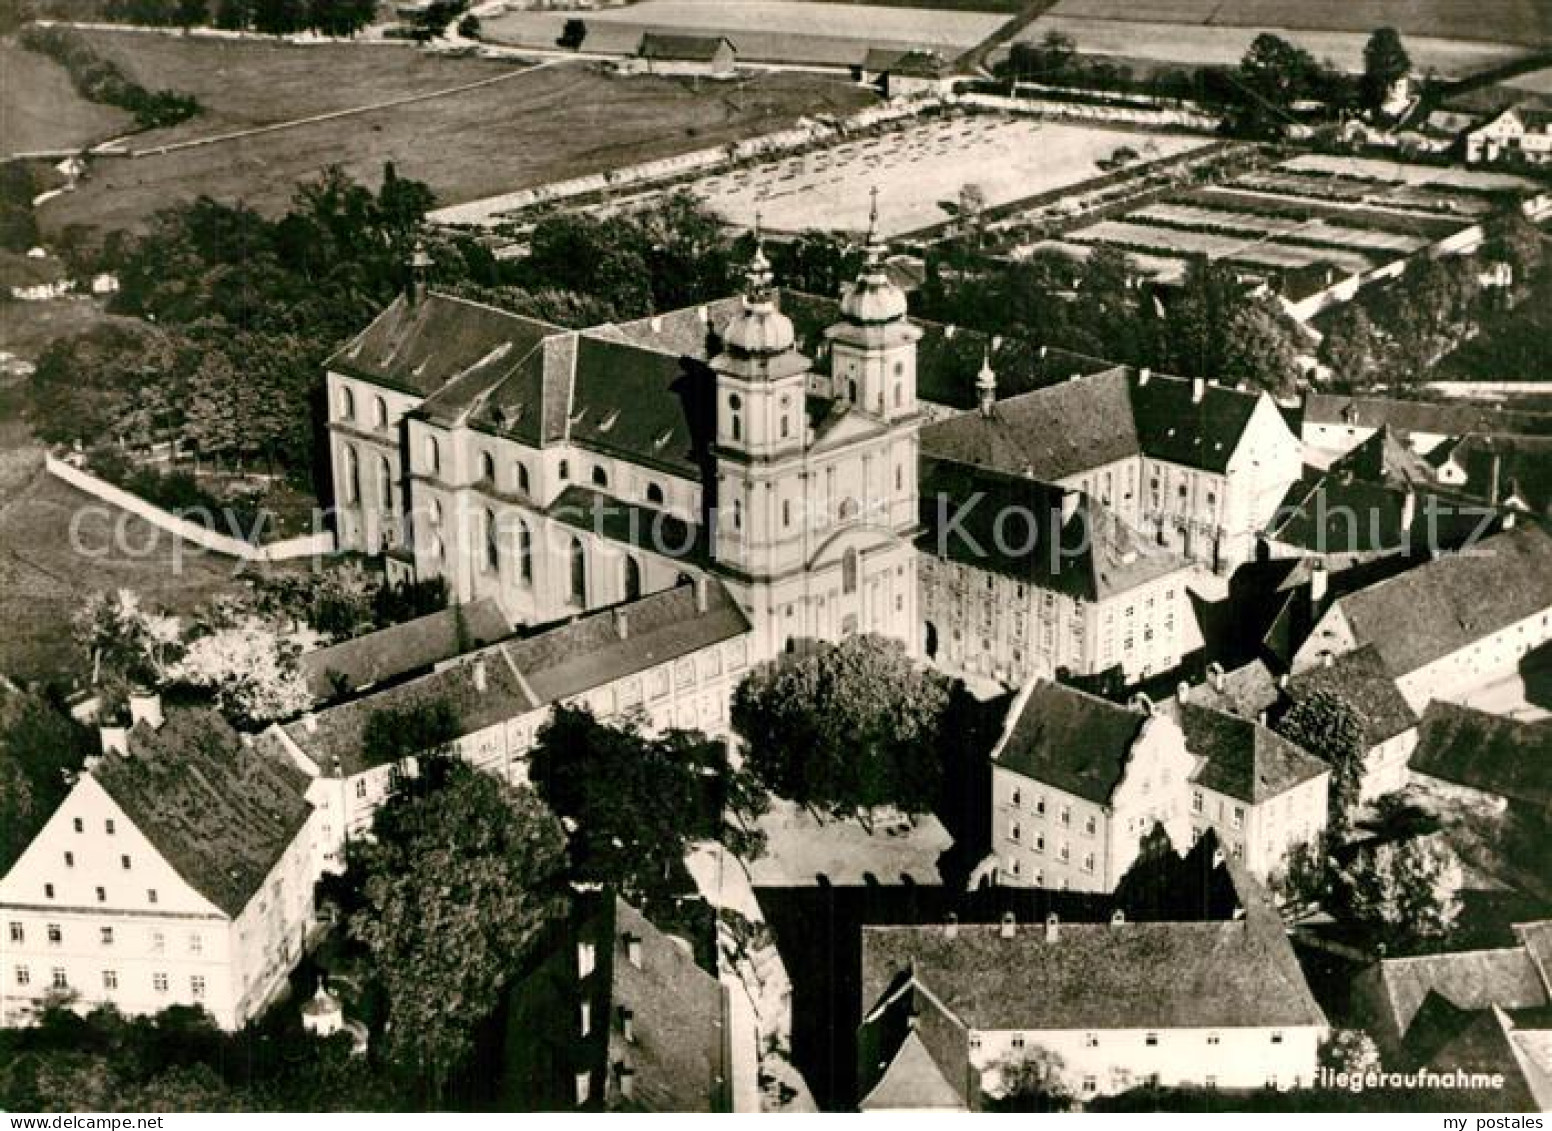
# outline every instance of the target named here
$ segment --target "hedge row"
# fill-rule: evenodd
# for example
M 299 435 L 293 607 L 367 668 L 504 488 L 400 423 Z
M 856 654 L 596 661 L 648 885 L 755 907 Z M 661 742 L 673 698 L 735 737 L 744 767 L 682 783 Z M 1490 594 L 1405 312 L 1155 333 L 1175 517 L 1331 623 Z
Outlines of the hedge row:
M 130 80 L 116 64 L 99 56 L 83 38 L 68 28 L 34 25 L 24 29 L 20 37 L 21 46 L 53 59 L 66 69 L 77 92 L 89 101 L 118 107 L 133 113 L 140 128 L 151 129 L 176 125 L 200 113 L 202 108 L 194 97 L 169 90 L 151 91 Z

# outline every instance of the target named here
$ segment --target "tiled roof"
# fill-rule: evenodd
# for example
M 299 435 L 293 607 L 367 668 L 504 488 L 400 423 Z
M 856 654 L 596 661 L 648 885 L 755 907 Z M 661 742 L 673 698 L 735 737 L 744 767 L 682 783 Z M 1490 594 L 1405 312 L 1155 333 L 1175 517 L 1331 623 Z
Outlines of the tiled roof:
M 1459 554 L 1448 555 L 1341 598 L 1338 603 L 1359 644 L 1372 643 L 1389 671 L 1398 678 L 1513 624 L 1552 608 L 1552 535 L 1528 523 L 1480 541 Z
M 1517 497 L 1533 512 L 1544 515 L 1552 512 L 1552 437 L 1512 437 L 1468 436 L 1453 451 L 1455 461 L 1465 470 L 1467 477 L 1463 490 L 1476 497 L 1486 499 L 1493 491 L 1493 459 L 1498 458 L 1498 499 L 1504 501 Z
M 159 730 L 141 723 L 130 733 L 128 757 L 109 755 L 97 763 L 92 776 L 181 877 L 231 918 L 240 914 L 307 821 L 313 807 L 303 798 L 307 780 L 295 766 L 244 745 L 237 733 L 213 710 L 171 710 Z
M 1528 953 L 1521 947 L 1383 959 L 1377 965 L 1378 984 L 1383 995 L 1382 1005 L 1397 1033 L 1405 1034 L 1430 992 L 1436 993 L 1460 1010 L 1481 1010 L 1496 1005 L 1506 1008 L 1524 1008 L 1548 1005 L 1547 992 Z
M 1157 374 L 1143 384 L 1134 372 L 1130 379 L 1132 413 L 1142 452 L 1149 457 L 1214 472 L 1224 471 L 1264 394 L 1240 391 L 1209 383 L 1202 386 L 1201 400 L 1197 400 L 1193 381 Z
M 455 383 L 468 400 L 495 384 L 550 335 L 566 333 L 560 328 L 482 304 L 431 292 L 415 300 L 401 293 L 367 328 L 328 360 L 327 367 L 428 397 Z
M 1322 555 L 1402 553 L 1414 547 L 1421 551 L 1455 548 L 1473 539 L 1495 512 L 1485 505 L 1436 493 L 1397 487 L 1335 471 L 1323 473 L 1307 469 L 1301 479 L 1290 486 L 1266 535 L 1277 542 Z
M 1356 650 L 1334 657 L 1330 664 L 1311 668 L 1293 677 L 1289 687 L 1291 698 L 1297 700 L 1317 690 L 1327 690 L 1335 693 L 1350 703 L 1361 718 L 1367 744 L 1372 747 L 1417 726 L 1419 719 L 1387 670 L 1379 654 L 1372 645 L 1364 645 Z
M 704 62 L 711 62 L 725 43 L 730 50 L 736 46 L 726 36 L 703 36 L 650 31 L 643 34 L 637 54 L 642 58 Z
M 1186 567 L 1180 556 L 1132 532 L 1097 500 L 1024 477 L 926 457 L 920 462 L 919 513 L 923 529 L 917 545 L 926 553 L 1001 574 L 1085 600 L 1102 599 Z M 1063 517 L 1064 497 L 1073 510 Z
M 1059 923 L 1055 941 L 1047 941 L 1044 924 L 1018 924 L 1012 938 L 1003 938 L 999 925 L 961 924 L 951 939 L 942 927 L 862 927 L 863 1002 L 874 1003 L 907 968 L 968 1028 L 983 1030 L 1075 1030 L 1323 1026 L 1326 1022 L 1308 989 L 1277 916 L 1257 913 L 1228 922 Z
M 1190 688 L 1187 697 L 1189 702 L 1215 708 L 1216 710 L 1254 719 L 1277 703 L 1280 695 L 1276 679 L 1263 661 L 1254 660 L 1239 668 L 1219 674 L 1210 673 L 1207 680 L 1201 684 Z
M 578 339 L 569 433 L 573 442 L 650 466 L 659 466 L 697 478 L 702 474 L 715 426 L 714 377 L 706 367 L 687 362 L 681 356 L 585 334 Z
M 1399 431 L 1454 436 L 1475 432 L 1503 434 L 1552 435 L 1552 414 L 1508 410 L 1498 406 L 1458 401 L 1441 403 L 1336 394 L 1310 393 L 1305 397 L 1303 419 L 1306 424 L 1337 425 L 1376 428 L 1387 425 Z
M 540 703 L 552 703 L 749 632 L 750 622 L 719 581 L 705 580 L 706 610 L 697 608 L 695 585 L 683 585 L 610 610 L 583 617 L 570 624 L 504 646 L 504 650 Z
M 590 1096 L 583 1110 L 694 1112 L 730 1111 L 730 1074 L 725 993 L 716 979 L 698 966 L 684 949 L 623 900 L 605 893 L 599 907 L 565 932 L 541 967 L 514 987 L 508 1019 L 509 1061 L 505 1068 L 506 1106 L 519 1110 L 565 1110 L 577 1108 L 577 1075 L 588 1075 Z M 580 943 L 593 944 L 595 968 L 585 979 L 578 976 L 577 950 Z M 588 1002 L 590 1032 L 581 1034 L 580 1007 Z M 640 967 L 630 963 L 629 939 L 639 942 Z M 626 1069 L 630 1075 L 629 1097 L 621 1088 Z M 624 1037 L 628 1017 L 633 1039 Z
M 1148 718 L 1141 713 L 1051 681 L 1037 680 L 1014 702 L 1012 723 L 993 756 L 996 765 L 1098 804 L 1107 802 L 1123 774 L 1133 746 Z
M 580 530 L 592 532 L 620 545 L 635 546 L 645 551 L 669 556 L 687 564 L 706 565 L 711 562 L 710 541 L 706 528 L 644 504 L 625 501 L 591 488 L 573 485 L 562 492 L 551 504 L 546 513 L 553 520 Z
M 864 1019 L 858 1033 L 858 1106 L 863 1110 L 954 1110 L 974 1107 L 979 1096 L 979 1073 L 969 1062 L 969 1031 L 907 972 L 879 1003 L 864 1004 Z
M 316 699 L 327 700 L 427 668 L 460 654 L 510 636 L 514 628 L 496 601 L 484 597 L 466 605 L 455 606 L 302 655 L 298 662 Z
M 1373 435 L 1331 464 L 1328 470 L 1332 472 L 1348 472 L 1357 477 L 1375 483 L 1396 482 L 1427 486 L 1433 482 L 1433 473 L 1429 458 L 1419 454 L 1388 425 L 1383 425 Z
M 862 64 L 865 70 L 909 77 L 922 77 L 939 78 L 952 72 L 951 64 L 935 51 L 919 49 L 883 48 L 875 47 L 868 50 Z
M 1548 993 L 1552 996 L 1552 919 L 1532 922 L 1512 924 L 1512 929 L 1515 936 L 1530 955 L 1538 970 L 1543 982 L 1548 988 Z
M 477 685 L 474 660 L 459 663 L 389 687 L 375 693 L 318 712 L 283 726 L 287 737 L 309 756 L 324 775 L 339 773 L 351 777 L 378 764 L 362 743 L 370 717 L 381 711 L 404 711 L 438 702 L 447 702 L 456 713 L 462 734 L 469 734 L 537 709 L 541 704 L 533 698 L 499 646 L 482 653 L 486 684 L 483 691 Z
M 1552 720 L 1526 722 L 1434 699 L 1426 709 L 1419 727 L 1419 741 L 1408 762 L 1413 771 L 1552 811 Z
M 1194 780 L 1206 788 L 1256 805 L 1331 770 L 1326 763 L 1257 722 L 1188 702 L 1179 705 L 1178 711 L 1189 751 L 1206 760 L 1197 771 Z

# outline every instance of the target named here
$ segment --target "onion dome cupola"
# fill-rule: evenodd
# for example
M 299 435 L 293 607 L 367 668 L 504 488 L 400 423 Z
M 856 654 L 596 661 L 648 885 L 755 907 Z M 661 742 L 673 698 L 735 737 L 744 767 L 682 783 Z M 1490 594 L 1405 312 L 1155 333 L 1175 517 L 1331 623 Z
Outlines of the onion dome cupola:
M 872 191 L 869 228 L 865 243 L 863 267 L 855 283 L 843 294 L 840 305 L 842 316 L 848 321 L 863 325 L 876 325 L 904 319 L 907 312 L 907 296 L 890 278 L 884 260 L 887 249 L 879 231 L 878 192 L 876 186 Z

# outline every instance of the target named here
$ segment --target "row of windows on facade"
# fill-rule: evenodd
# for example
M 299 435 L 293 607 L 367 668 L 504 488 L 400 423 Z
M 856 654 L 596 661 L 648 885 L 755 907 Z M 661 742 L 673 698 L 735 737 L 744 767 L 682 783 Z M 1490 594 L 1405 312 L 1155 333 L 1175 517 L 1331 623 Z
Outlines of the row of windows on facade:
M 67 990 L 71 988 L 67 971 L 59 966 L 51 969 L 50 988 L 54 990 Z M 195 998 L 204 998 L 207 986 L 206 978 L 201 975 L 190 975 L 189 980 L 190 995 Z M 112 969 L 103 969 L 102 974 L 102 986 L 105 991 L 117 991 L 120 987 L 118 972 Z M 14 969 L 15 985 L 26 988 L 32 984 L 31 969 L 26 965 L 17 965 Z M 151 975 L 152 989 L 159 993 L 170 992 L 169 974 L 157 971 Z
M 1035 794 L 1031 810 L 1038 818 L 1047 814 L 1047 800 L 1045 794 Z M 1070 805 L 1063 804 L 1058 808 L 1057 820 L 1064 827 L 1070 827 L 1072 823 L 1072 810 Z M 1023 790 L 1019 787 L 1014 787 L 1010 793 L 1009 804 L 1016 808 L 1023 804 Z M 1083 829 L 1086 835 L 1094 835 L 1097 827 L 1096 816 L 1090 815 L 1085 818 Z M 1013 826 L 1012 838 L 1017 841 L 1019 826 L 1016 821 Z
M 1071 847 L 1067 841 L 1058 842 L 1056 856 L 1062 863 L 1066 864 L 1071 862 Z M 1081 865 L 1083 871 L 1092 874 L 1096 869 L 1096 854 L 1091 850 L 1084 854 Z M 1041 853 L 1045 852 L 1045 838 L 1037 833 L 1030 846 L 1034 852 Z M 1016 843 L 1022 843 L 1019 827 L 1015 824 L 1011 830 L 1009 839 Z M 1022 875 L 1019 859 L 1015 856 L 1011 861 L 1011 871 L 1016 875 Z M 1034 882 L 1038 887 L 1043 874 L 1037 870 Z
M 45 927 L 45 937 L 51 946 L 64 945 L 64 932 L 62 924 L 48 923 Z M 13 945 L 24 945 L 26 941 L 26 924 L 12 921 L 9 925 L 8 938 Z M 187 936 L 187 949 L 190 954 L 203 954 L 203 936 L 197 932 L 189 932 Z M 163 953 L 166 948 L 166 933 L 158 930 L 150 933 L 151 949 L 152 953 Z M 98 938 L 101 945 L 110 946 L 115 944 L 115 928 L 110 925 L 98 926 Z
M 97 885 L 94 889 L 95 899 L 100 903 L 107 903 L 107 890 L 105 886 Z M 56 885 L 52 882 L 44 882 L 44 897 L 51 900 L 56 898 Z M 149 888 L 146 891 L 146 901 L 151 904 L 155 904 L 159 901 L 157 889 Z M 66 853 L 68 867 L 70 854 Z M 121 859 L 129 859 L 125 857 Z
M 1159 1047 L 1162 1040 L 1158 1031 L 1145 1031 L 1142 1040 L 1144 1047 Z M 1099 1032 L 1086 1032 L 1084 1039 L 1084 1047 L 1093 1049 L 1101 1047 L 1102 1038 Z M 1025 1049 L 1028 1043 L 1026 1035 L 1022 1033 L 1014 1033 L 1009 1040 L 1010 1047 L 1017 1050 Z M 1221 1046 L 1221 1032 L 1209 1031 L 1204 1036 L 1204 1044 L 1208 1047 Z M 971 1033 L 969 1040 L 971 1051 L 978 1051 L 983 1045 L 983 1036 L 978 1033 Z M 1283 1045 L 1285 1037 L 1283 1031 L 1272 1031 L 1269 1036 L 1270 1045 Z M 1113 1037 L 1114 1042 L 1125 1047 L 1135 1043 L 1132 1038 Z M 1109 1040 L 1105 1040 L 1106 1047 L 1110 1047 Z M 1172 1038 L 1171 1045 L 1176 1039 Z

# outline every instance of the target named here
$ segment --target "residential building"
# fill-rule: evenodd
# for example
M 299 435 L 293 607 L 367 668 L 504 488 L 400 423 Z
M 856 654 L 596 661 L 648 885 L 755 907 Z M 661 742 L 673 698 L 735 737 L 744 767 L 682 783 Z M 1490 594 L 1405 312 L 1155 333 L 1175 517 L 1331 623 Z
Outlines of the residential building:
M 1408 761 L 1418 742 L 1418 716 L 1386 669 L 1379 652 L 1368 643 L 1356 650 L 1327 658 L 1288 681 L 1288 694 L 1293 703 L 1317 691 L 1327 691 L 1346 701 L 1355 711 L 1362 727 L 1366 753 L 1360 799 L 1368 801 L 1406 786 Z
M 386 555 L 396 576 L 443 577 L 460 602 L 491 596 L 517 624 L 543 624 L 672 587 L 688 577 L 717 575 L 754 625 L 753 658 L 764 659 L 808 639 L 832 640 L 856 631 L 888 634 L 918 648 L 916 554 L 911 544 L 917 521 L 917 426 L 914 346 L 921 333 L 905 317 L 905 297 L 889 280 L 875 229 L 861 275 L 847 292 L 826 335 L 830 372 L 818 375 L 797 348 L 793 323 L 778 307 L 767 260 L 757 252 L 742 298 L 637 322 L 573 332 L 417 287 L 403 295 L 329 362 L 330 438 L 341 547 Z
M 887 98 L 894 98 L 948 93 L 952 90 L 955 73 L 953 64 L 935 51 L 917 48 L 910 49 L 873 47 L 868 50 L 862 63 L 851 68 L 854 76 L 860 82 L 874 86 Z
M 1552 436 L 1552 414 L 1505 409 L 1496 405 L 1475 401 L 1432 402 L 1311 392 L 1305 396 L 1300 434 L 1304 443 L 1324 451 L 1343 454 L 1372 437 L 1381 427 L 1388 427 L 1420 454 L 1428 454 L 1442 442 L 1472 433 L 1541 436 Z
M 1526 654 L 1552 639 L 1552 535 L 1534 524 L 1515 525 L 1505 517 L 1505 529 L 1457 554 L 1444 556 L 1376 584 L 1339 597 L 1327 608 L 1293 658 L 1295 674 L 1369 643 L 1409 704 L 1418 712 L 1442 692 L 1466 691 L 1512 674 Z
M 1129 682 L 1172 669 L 1197 645 L 1187 585 L 1193 568 L 1184 558 L 1129 531 L 1098 499 L 1080 492 L 978 467 L 927 458 L 922 461 L 922 532 L 917 540 L 925 655 L 946 670 L 993 678 L 1014 687 L 1064 670 L 1083 676 L 1118 668 Z
M 1027 685 L 1013 703 L 1003 732 L 992 752 L 992 851 L 998 861 L 997 877 L 1004 884 L 1098 892 L 1111 892 L 1137 857 L 1142 839 L 1162 824 L 1177 848 L 1189 842 L 1186 785 L 1195 767 L 1178 724 L 1161 712 L 1125 707 L 1050 681 L 1038 679 Z
M 527 755 L 556 703 L 586 707 L 601 719 L 635 718 L 650 729 L 693 728 L 714 736 L 728 734 L 731 694 L 752 662 L 750 624 L 720 582 L 702 579 L 526 638 L 509 640 L 460 656 L 429 672 L 270 728 L 261 739 L 283 753 L 312 780 L 306 794 L 318 810 L 314 850 L 320 870 L 338 867 L 344 840 L 363 831 L 394 788 L 398 775 L 414 769 L 368 743 L 372 721 L 435 703 L 451 706 L 458 727 L 449 749 L 475 767 L 515 784 L 527 781 Z
M 111 747 L 78 777 L 65 800 L 0 882 L 0 1015 L 6 1024 L 23 1023 L 45 1000 L 67 995 L 80 1010 L 108 1004 L 128 1015 L 153 1014 L 174 1005 L 204 1008 L 221 1028 L 236 1029 L 257 1016 L 283 987 L 313 924 L 312 807 L 303 796 L 308 782 L 292 764 L 242 740 L 213 710 L 174 710 L 164 719 L 154 703 L 130 731 L 112 731 Z
M 512 989 L 507 1019 L 507 1061 L 503 1074 L 504 1108 L 528 1111 L 580 1110 L 593 1111 L 725 1112 L 732 1110 L 731 1020 L 726 988 L 698 965 L 682 941 L 664 932 L 618 896 L 605 891 L 600 898 L 587 901 L 579 922 L 552 943 L 548 958 Z
M 1235 390 L 1200 380 L 1187 380 L 1119 366 L 1093 373 L 1080 373 L 1062 384 L 1007 398 L 924 428 L 921 439 L 923 453 L 936 459 L 998 470 L 1089 495 L 1129 527 L 1211 569 L 1225 573 L 1254 555 L 1257 539 L 1302 471 L 1300 444 L 1269 395 Z
M 1408 764 L 1412 781 L 1432 794 L 1462 800 L 1476 807 L 1499 808 L 1509 803 L 1551 817 L 1552 810 L 1552 720 L 1524 721 L 1439 700 L 1429 703 L 1418 728 L 1418 738 Z
M 1527 104 L 1509 107 L 1483 124 L 1466 132 L 1465 139 L 1467 161 L 1471 163 L 1504 161 L 1537 165 L 1552 162 L 1552 108 Z
M 1201 761 L 1190 779 L 1190 817 L 1194 838 L 1200 838 L 1210 828 L 1215 829 L 1222 847 L 1259 879 L 1265 880 L 1280 871 L 1289 852 L 1318 840 L 1327 826 L 1330 766 L 1258 722 L 1185 700 L 1169 705 L 1180 724 L 1189 751 Z
M 1020 923 L 1009 913 L 1001 923 L 863 927 L 858 1102 L 861 1110 L 974 1109 L 1001 1092 L 1003 1068 L 1043 1052 L 1056 1055 L 1067 1090 L 1081 1101 L 1146 1085 L 1219 1089 L 1295 1088 L 1312 1081 L 1327 1022 L 1308 989 L 1280 922 L 1271 909 L 1256 905 L 1235 921 L 1131 922 L 1118 910 L 1109 922 L 1062 922 L 1052 913 L 1041 923 Z

